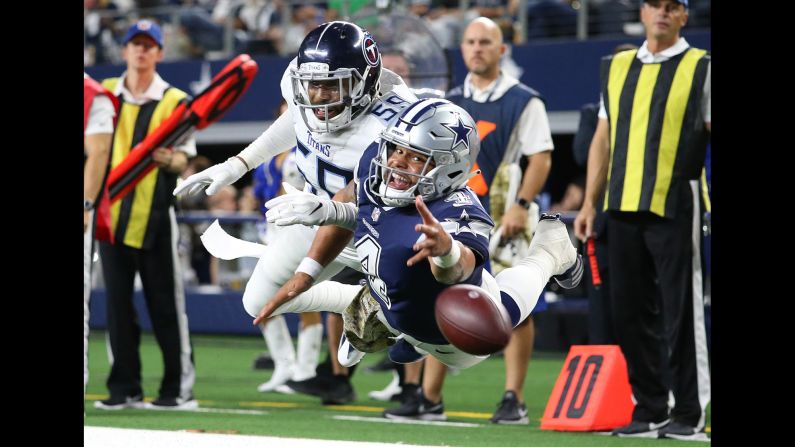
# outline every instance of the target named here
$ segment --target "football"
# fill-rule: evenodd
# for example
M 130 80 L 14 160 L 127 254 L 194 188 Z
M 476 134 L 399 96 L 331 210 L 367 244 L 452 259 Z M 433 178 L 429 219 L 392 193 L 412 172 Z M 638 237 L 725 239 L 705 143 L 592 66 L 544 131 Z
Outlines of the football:
M 449 342 L 464 352 L 475 355 L 488 355 L 499 351 L 507 345 L 511 336 L 512 326 L 507 312 L 502 305 L 495 304 L 483 289 L 472 285 L 458 284 L 449 287 L 442 291 L 437 298 L 435 305 L 435 318 L 440 331 Z

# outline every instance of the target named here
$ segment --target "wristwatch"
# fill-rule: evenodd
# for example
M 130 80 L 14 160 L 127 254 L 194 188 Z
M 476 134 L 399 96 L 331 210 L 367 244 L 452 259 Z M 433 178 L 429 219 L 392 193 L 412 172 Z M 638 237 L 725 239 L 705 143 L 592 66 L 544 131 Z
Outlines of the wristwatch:
M 93 201 L 89 199 L 84 199 L 84 210 L 91 211 L 89 210 L 93 210 L 95 205 Z
M 521 197 L 517 197 L 516 202 L 518 204 L 524 208 L 524 209 L 529 210 L 530 206 L 531 206 L 531 202 L 530 202 L 525 199 Z

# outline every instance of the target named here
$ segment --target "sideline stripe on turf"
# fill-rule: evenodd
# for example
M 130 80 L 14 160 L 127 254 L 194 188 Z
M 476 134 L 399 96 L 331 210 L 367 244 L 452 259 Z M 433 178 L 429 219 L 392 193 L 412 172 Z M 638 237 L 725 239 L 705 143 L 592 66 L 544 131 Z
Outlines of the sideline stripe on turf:
M 368 417 L 341 415 L 330 416 L 331 418 L 339 420 L 360 421 L 368 422 L 391 423 L 405 424 L 424 425 L 444 426 L 453 427 L 480 427 L 483 425 L 471 423 L 458 422 L 436 421 L 414 420 L 406 420 L 388 419 L 380 417 Z
M 142 446 L 153 447 L 168 447 L 179 446 L 202 447 L 271 447 L 275 446 L 284 447 L 381 447 L 408 446 L 413 444 L 396 444 L 388 443 L 310 439 L 230 434 L 182 432 L 159 430 L 144 430 L 86 426 L 84 430 L 84 447 L 138 447 Z M 430 446 L 415 446 L 419 447 L 432 447 Z

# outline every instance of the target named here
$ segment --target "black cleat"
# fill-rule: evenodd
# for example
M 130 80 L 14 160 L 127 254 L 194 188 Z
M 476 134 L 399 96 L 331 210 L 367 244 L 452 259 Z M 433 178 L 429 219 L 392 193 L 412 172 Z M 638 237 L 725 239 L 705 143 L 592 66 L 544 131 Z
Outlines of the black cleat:
M 274 367 L 274 362 L 272 358 L 266 353 L 261 353 L 255 360 L 253 364 L 253 369 L 258 370 L 272 370 Z
M 144 408 L 145 404 L 143 401 L 143 396 L 139 394 L 135 396 L 112 396 L 104 400 L 94 402 L 94 407 L 98 409 L 107 410 L 118 410 L 130 408 L 137 408 L 139 409 Z
M 710 441 L 710 439 L 705 432 L 704 428 L 698 429 L 695 427 L 691 426 L 675 421 L 674 421 L 669 424 L 658 431 L 658 438 L 664 438 L 691 441 Z
M 612 436 L 625 437 L 633 437 L 656 438 L 658 437 L 658 430 L 669 424 L 670 420 L 667 419 L 659 423 L 654 423 L 637 421 L 633 421 L 627 425 L 616 429 L 612 431 Z
M 498 408 L 490 419 L 491 423 L 504 424 L 529 424 L 528 411 L 526 405 L 523 403 L 519 403 L 518 399 L 514 391 L 509 390 L 504 393 L 502 400 L 498 405 Z
M 355 401 L 357 396 L 351 384 L 349 377 L 344 375 L 335 375 L 329 380 L 327 391 L 321 397 L 323 405 L 344 405 Z
M 323 375 L 317 375 L 308 379 L 300 381 L 288 380 L 285 385 L 297 393 L 320 397 L 322 398 L 330 389 L 332 380 L 329 376 Z
M 185 399 L 176 397 L 168 398 L 160 397 L 150 403 L 148 402 L 144 408 L 148 409 L 169 410 L 196 410 L 199 406 L 198 401 L 195 400 L 192 395 Z
M 443 402 L 433 403 L 426 399 L 419 387 L 416 392 L 408 396 L 400 407 L 385 410 L 383 416 L 388 419 L 405 420 L 419 420 L 442 421 L 447 419 L 444 408 Z

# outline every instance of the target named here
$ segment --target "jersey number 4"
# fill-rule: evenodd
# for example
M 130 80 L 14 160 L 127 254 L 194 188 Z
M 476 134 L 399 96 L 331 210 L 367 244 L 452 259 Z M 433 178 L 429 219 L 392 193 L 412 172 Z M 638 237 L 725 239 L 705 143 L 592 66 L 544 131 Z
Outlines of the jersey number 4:
M 389 310 L 391 307 L 391 301 L 388 296 L 386 284 L 378 277 L 378 269 L 380 261 L 380 257 L 382 249 L 378 242 L 368 234 L 355 243 L 355 245 L 363 270 L 367 274 L 369 283 L 372 290 L 376 292 L 377 297 L 382 300 Z

